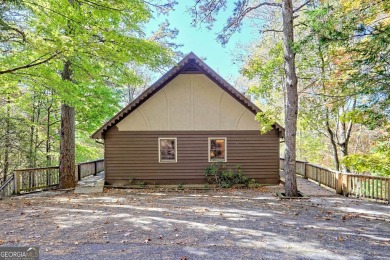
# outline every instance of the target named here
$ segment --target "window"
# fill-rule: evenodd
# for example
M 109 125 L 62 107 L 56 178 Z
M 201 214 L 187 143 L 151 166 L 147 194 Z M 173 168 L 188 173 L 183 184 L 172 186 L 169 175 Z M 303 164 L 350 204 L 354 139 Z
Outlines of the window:
M 160 163 L 167 162 L 177 162 L 177 139 L 175 138 L 160 138 L 158 139 L 159 145 L 159 161 Z
M 209 162 L 219 161 L 224 162 L 226 162 L 226 138 L 209 138 Z

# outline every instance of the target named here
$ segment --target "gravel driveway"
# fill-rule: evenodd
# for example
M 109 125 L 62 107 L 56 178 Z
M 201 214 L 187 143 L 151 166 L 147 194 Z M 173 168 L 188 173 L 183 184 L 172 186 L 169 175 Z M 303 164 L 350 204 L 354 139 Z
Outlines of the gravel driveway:
M 273 186 L 256 190 L 197 191 L 118 190 L 107 190 L 102 194 L 92 194 L 84 195 L 60 192 L 48 192 L 0 200 L 0 246 L 40 245 L 41 259 L 375 259 L 390 259 L 390 206 L 374 202 L 369 202 L 337 196 L 329 197 L 313 197 L 308 200 L 280 200 L 274 196 L 276 191 L 282 191 L 282 186 Z

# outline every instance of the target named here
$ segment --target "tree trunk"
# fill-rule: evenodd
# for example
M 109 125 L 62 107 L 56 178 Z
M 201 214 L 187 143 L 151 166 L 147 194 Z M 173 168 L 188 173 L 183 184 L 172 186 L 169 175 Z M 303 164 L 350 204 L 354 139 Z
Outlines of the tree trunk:
M 6 122 L 5 131 L 5 139 L 4 143 L 5 147 L 4 158 L 4 162 L 3 175 L 4 173 L 3 179 L 4 183 L 7 179 L 7 176 L 9 168 L 9 158 L 11 142 L 10 141 L 10 134 L 11 130 L 10 121 L 10 99 L 8 96 L 7 100 L 6 109 L 6 117 L 5 124 Z
M 335 135 L 330 126 L 329 115 L 329 111 L 327 107 L 326 109 L 326 128 L 329 135 L 329 139 L 332 147 L 335 166 L 335 167 L 338 172 L 340 168 L 340 164 L 338 155 L 337 144 L 335 139 Z M 323 98 L 324 105 L 328 103 L 325 93 L 326 93 L 325 79 L 326 77 L 325 66 L 326 66 L 325 61 L 323 54 L 322 49 L 320 44 L 318 44 L 318 52 L 321 62 L 321 76 L 322 90 L 324 94 L 322 98 Z
M 337 147 L 336 142 L 335 142 L 333 137 L 330 137 L 330 141 L 332 146 L 333 154 L 334 158 L 335 168 L 337 171 L 340 171 L 340 162 L 339 160 Z
M 39 138 L 39 127 L 37 127 L 35 131 L 34 141 L 33 158 L 32 157 L 33 161 L 32 160 L 33 167 L 37 167 L 37 159 L 38 149 L 40 145 Z M 41 96 L 40 94 L 38 97 L 37 105 L 36 116 L 35 122 L 36 121 L 39 126 L 40 122 L 41 108 L 42 103 Z
M 341 154 L 342 158 L 343 158 L 348 155 L 348 147 L 349 139 L 346 140 L 342 143 L 339 144 Z M 350 169 L 346 166 L 343 163 L 342 165 L 343 171 L 348 173 L 349 171 L 350 173 Z
M 53 101 L 51 100 L 49 104 L 46 108 L 47 113 L 46 128 L 46 143 L 45 147 L 46 153 L 46 164 L 47 166 L 51 166 L 51 154 L 50 156 L 51 148 L 51 142 L 50 129 L 51 125 L 50 122 L 52 103 Z
M 29 144 L 29 156 L 28 154 L 29 160 L 29 168 L 33 168 L 34 167 L 33 163 L 34 159 L 34 145 L 35 127 L 35 114 L 36 110 L 35 101 L 35 95 L 33 95 L 32 100 L 33 110 L 32 108 L 31 123 L 30 129 Z
M 69 106 L 65 104 L 61 104 L 61 128 L 60 159 L 59 167 L 60 175 L 60 188 L 71 188 L 75 187 L 76 183 L 75 178 L 75 112 L 74 108 Z
M 46 144 L 45 148 L 46 152 L 46 164 L 47 166 L 51 166 L 50 146 L 50 106 L 47 110 L 47 114 L 46 131 Z
M 75 173 L 75 108 L 63 103 L 61 106 L 61 124 L 60 147 L 60 156 L 59 169 L 60 177 L 59 184 L 60 188 L 72 188 L 76 186 Z M 71 81 L 71 62 L 67 60 L 64 64 L 64 68 L 62 74 L 62 79 Z
M 329 119 L 329 113 L 327 109 L 326 112 L 326 123 L 327 131 L 329 135 L 330 142 L 332 146 L 334 159 L 335 165 L 336 170 L 339 171 L 340 169 L 340 163 L 338 154 L 337 145 L 336 141 L 334 137 L 335 136 L 333 131 L 332 130 L 330 126 Z
M 293 11 L 292 0 L 282 0 L 283 29 L 284 55 L 285 63 L 286 85 L 287 97 L 287 103 L 285 117 L 285 135 L 286 147 L 284 164 L 285 178 L 285 195 L 290 197 L 297 196 L 298 192 L 296 180 L 296 131 L 297 123 L 298 103 L 297 82 L 297 78 L 295 68 L 295 54 L 292 48 L 292 45 L 294 41 L 293 26 Z

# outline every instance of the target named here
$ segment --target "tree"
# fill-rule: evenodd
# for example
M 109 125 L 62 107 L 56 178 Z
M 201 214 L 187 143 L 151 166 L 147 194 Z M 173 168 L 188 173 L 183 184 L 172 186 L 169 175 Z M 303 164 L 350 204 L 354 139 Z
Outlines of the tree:
M 283 40 L 284 58 L 285 64 L 284 69 L 286 78 L 285 85 L 287 96 L 285 119 L 285 135 L 286 145 L 284 165 L 285 176 L 285 190 L 286 196 L 298 196 L 295 172 L 296 156 L 296 136 L 297 126 L 298 104 L 298 95 L 297 88 L 298 80 L 296 75 L 295 60 L 295 53 L 293 49 L 294 39 L 294 26 L 293 22 L 295 13 L 301 10 L 310 0 L 295 8 L 293 8 L 292 0 L 283 0 L 282 3 L 276 2 L 251 1 L 247 0 L 236 2 L 233 12 L 222 32 L 218 35 L 218 39 L 222 44 L 226 44 L 234 33 L 238 31 L 242 25 L 243 21 L 249 14 L 267 7 L 278 8 L 282 11 L 283 33 Z M 228 1 L 206 0 L 197 1 L 191 9 L 194 19 L 194 23 L 207 23 L 211 27 L 216 20 L 215 16 L 219 13 L 220 10 L 226 9 Z
M 316 81 L 323 86 L 312 92 L 319 96 L 321 102 L 328 105 L 323 109 L 326 113 L 322 118 L 326 125 L 326 134 L 332 143 L 336 169 L 339 170 L 341 163 L 345 172 L 349 170 L 343 162 L 347 162 L 351 167 L 351 160 L 348 160 L 349 151 L 349 144 L 355 125 L 359 124 L 371 128 L 385 126 L 390 117 L 389 111 L 386 107 L 390 104 L 389 79 L 389 65 L 388 61 L 390 18 L 387 4 L 382 1 L 351 1 L 331 1 L 320 3 L 314 8 L 305 13 L 305 23 L 308 34 L 302 42 L 307 54 L 307 47 L 313 49 L 318 57 L 316 63 L 321 65 L 317 74 L 323 75 Z M 320 117 L 312 120 L 318 122 Z
M 294 49 L 297 53 L 297 70 L 300 83 L 298 87 L 300 107 L 298 117 L 297 141 L 299 141 L 299 158 L 331 167 L 331 156 L 336 170 L 363 169 L 363 165 L 372 167 L 372 172 L 383 172 L 387 171 L 378 164 L 386 155 L 383 151 L 386 144 L 381 137 L 388 121 L 388 86 L 386 73 L 388 69 L 387 56 L 386 31 L 390 20 L 382 1 L 327 1 L 313 3 L 297 18 L 295 30 L 299 36 L 295 41 Z M 273 14 L 268 26 L 278 29 L 267 29 L 257 45 L 251 48 L 245 60 L 243 74 L 252 80 L 251 93 L 260 98 L 260 105 L 264 112 L 257 117 L 265 129 L 269 129 L 274 121 L 278 119 L 283 103 L 277 101 L 277 97 L 284 96 L 284 92 L 280 87 L 285 81 L 281 72 L 284 65 L 282 46 L 278 26 L 281 17 Z M 263 104 L 271 106 L 272 110 L 264 109 Z M 366 154 L 371 149 L 373 154 L 372 158 Z M 378 162 L 377 167 L 373 167 L 374 162 Z M 360 155 L 348 155 L 356 152 Z
M 143 65 L 155 69 L 166 65 L 171 62 L 173 56 L 171 51 L 156 41 L 148 40 L 140 27 L 150 19 L 152 8 L 160 12 L 165 12 L 171 8 L 174 3 L 156 4 L 152 2 L 130 1 L 116 1 L 108 5 L 105 1 L 99 0 L 90 1 L 76 0 L 61 0 L 59 1 L 18 1 L 18 8 L 22 9 L 18 14 L 24 18 L 15 22 L 15 28 L 20 28 L 24 37 L 22 43 L 8 39 L 3 49 L 7 54 L 2 58 L 1 81 L 18 85 L 32 86 L 37 84 L 41 84 L 54 93 L 53 97 L 62 103 L 61 108 L 62 121 L 61 126 L 60 183 L 61 188 L 69 188 L 75 185 L 74 171 L 75 167 L 75 126 L 81 125 L 89 129 L 95 128 L 118 108 L 118 93 L 108 82 L 139 82 L 138 74 L 127 64 L 131 64 L 135 67 Z M 6 1 L 9 6 L 15 6 L 13 1 Z M 84 112 L 79 116 L 74 112 L 78 110 Z M 11 12 L 17 12 L 16 8 L 10 8 Z M 89 119 L 82 121 L 77 120 L 82 118 Z M 12 17 L 9 13 L 4 17 Z

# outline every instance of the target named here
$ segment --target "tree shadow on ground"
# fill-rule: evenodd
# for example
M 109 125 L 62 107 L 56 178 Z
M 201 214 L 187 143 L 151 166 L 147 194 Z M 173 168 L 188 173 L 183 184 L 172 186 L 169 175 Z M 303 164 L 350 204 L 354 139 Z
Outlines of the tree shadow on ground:
M 276 187 L 264 191 L 239 190 L 234 191 L 186 192 L 167 192 L 124 190 L 108 190 L 105 194 L 91 195 L 62 194 L 54 197 L 22 197 L 7 200 L 3 203 L 4 213 L 1 221 L 3 242 L 6 245 L 40 245 L 42 258 L 76 258 L 91 259 L 98 254 L 100 258 L 147 259 L 180 259 L 183 255 L 190 259 L 285 258 L 351 259 L 374 258 L 388 259 L 390 255 L 390 228 L 387 205 L 375 205 L 371 203 L 342 197 L 320 198 L 313 198 L 309 200 L 280 200 L 273 195 Z

